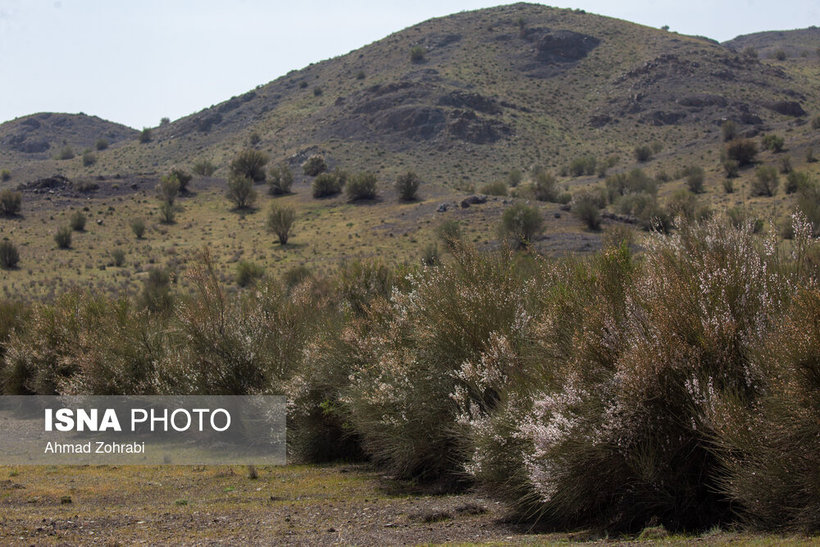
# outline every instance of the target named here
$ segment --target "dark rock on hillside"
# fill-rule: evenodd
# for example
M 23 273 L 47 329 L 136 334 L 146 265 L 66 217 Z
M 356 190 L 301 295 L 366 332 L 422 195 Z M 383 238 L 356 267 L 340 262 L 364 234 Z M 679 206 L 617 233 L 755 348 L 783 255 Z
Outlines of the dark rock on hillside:
M 775 102 L 764 103 L 764 106 L 770 110 L 786 116 L 798 117 L 806 115 L 805 111 L 799 103 L 794 101 L 779 101 Z
M 579 61 L 585 57 L 600 44 L 600 40 L 591 36 L 567 30 L 557 30 L 544 33 L 538 40 L 536 48 L 537 52 L 536 59 L 542 63 L 566 63 Z

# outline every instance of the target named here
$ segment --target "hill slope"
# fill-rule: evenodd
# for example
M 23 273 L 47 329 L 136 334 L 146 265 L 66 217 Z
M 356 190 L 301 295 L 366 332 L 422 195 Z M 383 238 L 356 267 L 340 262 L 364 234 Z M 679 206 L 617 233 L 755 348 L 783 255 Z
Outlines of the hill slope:
M 750 131 L 789 125 L 795 116 L 818 111 L 818 89 L 778 68 L 738 54 L 719 44 L 581 12 L 526 4 L 518 4 L 454 15 L 423 22 L 349 54 L 298 70 L 238 97 L 156 129 L 154 142 L 143 146 L 133 140 L 115 154 L 101 155 L 100 162 L 90 173 L 142 171 L 188 163 L 195 157 L 207 157 L 223 165 L 255 135 L 260 139 L 256 146 L 278 159 L 293 157 L 294 164 L 309 152 L 321 149 L 336 162 L 389 174 L 397 166 L 412 166 L 440 182 L 454 182 L 462 178 L 490 180 L 511 169 L 537 163 L 558 168 L 580 153 L 629 156 L 633 146 L 657 140 L 668 150 L 690 147 L 709 139 L 717 143 L 721 119 L 733 119 Z M 414 62 L 409 53 L 418 46 L 424 57 Z

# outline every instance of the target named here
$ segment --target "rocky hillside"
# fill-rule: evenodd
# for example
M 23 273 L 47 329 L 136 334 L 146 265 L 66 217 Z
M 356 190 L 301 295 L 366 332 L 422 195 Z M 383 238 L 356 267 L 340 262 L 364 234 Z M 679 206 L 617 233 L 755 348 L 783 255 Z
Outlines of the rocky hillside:
M 102 139 L 109 145 L 136 138 L 139 132 L 126 126 L 83 114 L 40 113 L 19 118 L 0 125 L 0 153 L 7 155 L 17 155 L 19 159 L 42 160 L 55 157 L 63 147 L 68 146 L 78 154 L 87 148 L 95 148 L 98 140 Z
M 773 59 L 778 57 L 778 52 L 782 52 L 780 58 L 797 58 L 810 59 L 816 61 L 820 58 L 820 28 L 813 26 L 809 28 L 787 31 L 769 31 L 740 36 L 722 44 L 736 51 L 741 52 L 750 48 L 756 52 L 761 58 Z
M 720 122 L 732 118 L 748 135 L 779 128 L 802 127 L 806 117 L 819 113 L 820 93 L 810 79 L 703 38 L 690 37 L 573 10 L 518 4 L 430 19 L 343 56 L 308 66 L 213 107 L 155 129 L 151 143 L 139 143 L 132 132 L 118 133 L 131 139 L 100 155 L 97 164 L 85 168 L 78 159 L 60 163 L 48 156 L 56 137 L 23 136 L 23 123 L 41 123 L 38 117 L 15 121 L 16 130 L 2 126 L 3 160 L 15 166 L 37 158 L 43 176 L 56 170 L 81 175 L 156 171 L 206 158 L 223 167 L 238 150 L 252 143 L 278 160 L 288 158 L 295 165 L 313 151 L 324 152 L 333 164 L 375 171 L 383 176 L 412 166 L 430 180 L 446 184 L 489 181 L 512 169 L 541 164 L 557 170 L 579 155 L 613 156 L 629 161 L 635 145 L 658 142 L 667 156 L 699 155 L 718 146 Z M 97 136 L 114 131 L 99 126 Z M 799 131 L 795 137 L 803 139 L 810 136 Z

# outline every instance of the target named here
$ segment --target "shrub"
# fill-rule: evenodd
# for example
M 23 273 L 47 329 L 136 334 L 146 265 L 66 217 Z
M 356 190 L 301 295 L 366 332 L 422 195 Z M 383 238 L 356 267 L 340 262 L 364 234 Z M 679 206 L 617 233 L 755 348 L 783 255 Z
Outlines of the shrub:
M 338 175 L 333 173 L 320 173 L 314 180 L 312 184 L 312 192 L 314 198 L 319 198 L 336 195 L 342 191 L 342 183 Z
M 457 247 L 459 247 L 462 243 L 463 236 L 460 224 L 457 220 L 448 220 L 443 222 L 436 227 L 436 235 L 442 242 L 448 250 L 452 251 Z
M 252 149 L 245 149 L 232 161 L 229 167 L 231 175 L 235 178 L 245 178 L 250 179 L 253 183 L 265 181 L 266 177 L 265 168 L 269 158 L 263 152 Z
M 441 261 L 439 251 L 438 244 L 434 242 L 426 245 L 423 250 L 421 260 L 421 262 L 424 266 L 431 267 L 439 265 Z
M 317 97 L 322 95 L 323 93 L 323 89 L 319 86 L 317 86 L 313 88 L 313 95 Z
M 174 204 L 176 198 L 180 191 L 181 187 L 180 181 L 175 173 L 170 174 L 162 177 L 159 184 L 156 186 L 157 196 L 161 201 L 166 202 L 170 205 Z
M 57 155 L 57 160 L 68 160 L 74 158 L 75 154 L 72 147 L 66 143 L 60 150 Z
M 739 162 L 736 160 L 726 158 L 722 161 L 722 165 L 725 171 L 727 179 L 731 179 L 739 177 Z
M 697 166 L 691 166 L 686 169 L 686 183 L 690 191 L 695 194 L 704 192 L 704 168 Z
M 506 376 L 514 374 L 520 364 L 511 350 L 518 341 L 515 326 L 522 316 L 528 316 L 540 283 L 524 284 L 516 272 L 514 254 L 506 252 L 486 255 L 464 248 L 456 251 L 453 262 L 425 270 L 423 274 L 412 277 L 406 290 L 398 289 L 371 300 L 365 320 L 354 324 L 344 336 L 344 345 L 334 352 L 347 367 L 340 367 L 349 419 L 372 458 L 400 477 L 426 481 L 441 480 L 456 483 L 463 479 L 463 465 L 469 454 L 462 424 L 470 409 L 487 409 L 493 405 Z M 483 383 L 478 376 L 489 369 Z
M 193 173 L 199 176 L 210 177 L 216 171 L 217 167 L 210 161 L 206 159 L 201 159 L 194 164 L 192 168 Z
M 571 207 L 572 213 L 582 221 L 591 230 L 598 231 L 601 225 L 600 202 L 598 197 L 589 192 L 580 192 L 574 196 Z
M 820 130 L 820 116 L 817 116 L 812 119 L 812 128 L 816 130 Z
M 250 136 L 249 137 L 249 143 L 252 147 L 253 146 L 257 145 L 261 140 L 261 139 L 260 135 L 256 132 L 252 132 Z
M 424 47 L 420 45 L 416 45 L 410 48 L 410 58 L 411 62 L 416 63 L 420 63 L 424 61 L 426 55 L 426 51 Z
M 767 134 L 762 139 L 762 146 L 765 150 L 769 150 L 775 153 L 782 152 L 784 145 L 784 141 L 783 137 L 772 134 Z
M 730 194 L 734 192 L 734 186 L 733 182 L 731 178 L 727 178 L 723 180 L 723 186 L 725 193 Z
M 508 192 L 507 185 L 502 181 L 496 181 L 484 184 L 478 191 L 483 194 L 495 196 L 507 196 Z
M 249 261 L 242 260 L 237 263 L 236 272 L 236 283 L 243 288 L 256 283 L 257 280 L 262 278 L 264 274 L 264 267 Z
M 686 220 L 690 221 L 694 220 L 698 205 L 696 196 L 690 191 L 685 189 L 681 189 L 672 194 L 667 202 L 667 209 L 672 217 L 681 217 Z
M 270 193 L 274 195 L 279 195 L 290 194 L 292 185 L 294 179 L 293 174 L 288 166 L 285 162 L 279 164 L 272 167 L 270 171 L 269 177 Z
M 737 126 L 735 122 L 731 120 L 727 120 L 722 123 L 721 128 L 721 132 L 722 138 L 724 142 L 728 142 L 734 140 L 737 136 Z
M 98 138 L 95 143 L 95 146 L 96 150 L 101 151 L 106 150 L 109 146 L 109 142 L 104 138 Z
M 182 169 L 178 168 L 173 168 L 169 174 L 168 177 L 176 178 L 179 186 L 179 194 L 185 195 L 189 193 L 189 190 L 188 186 L 191 181 L 193 176 Z
M 781 174 L 787 174 L 787 175 L 793 171 L 793 169 L 790 156 L 786 156 L 780 159 L 780 170 Z
M 785 186 L 785 194 L 792 194 L 797 192 L 800 188 L 810 186 L 810 179 L 808 173 L 804 172 L 793 171 L 788 174 Z
M 614 203 L 619 197 L 629 194 L 644 193 L 654 196 L 657 194 L 657 182 L 652 179 L 640 169 L 634 169 L 628 173 L 621 173 L 608 177 L 606 181 L 607 192 L 610 203 Z
M 84 152 L 82 159 L 83 166 L 88 167 L 92 166 L 96 163 L 97 159 L 95 154 L 89 150 Z
M 310 176 L 317 176 L 327 170 L 327 165 L 323 156 L 319 155 L 312 155 L 302 164 L 302 168 L 305 175 Z
M 755 177 L 752 181 L 750 187 L 750 194 L 753 196 L 775 196 L 779 183 L 779 177 L 776 167 L 769 165 L 765 165 L 758 168 L 755 172 Z
M 651 147 L 647 145 L 637 145 L 634 150 L 634 156 L 637 161 L 641 163 L 647 162 L 651 159 L 653 152 Z
M 519 169 L 512 169 L 509 173 L 507 177 L 507 183 L 509 187 L 513 188 L 518 186 L 522 182 L 523 178 L 523 172 Z
M 70 217 L 69 221 L 69 225 L 72 230 L 79 232 L 83 232 L 87 221 L 86 216 L 80 211 L 75 211 Z
M 729 223 L 734 229 L 750 229 L 752 233 L 760 233 L 763 228 L 763 221 L 758 218 L 753 216 L 751 212 L 743 207 L 737 206 L 727 209 L 726 213 Z
M 744 405 L 742 400 L 725 404 L 722 415 L 716 416 L 716 436 L 718 440 L 720 461 L 725 470 L 721 483 L 722 489 L 736 505 L 746 521 L 761 529 L 812 534 L 820 530 L 820 483 L 817 472 L 820 467 L 820 408 L 818 397 L 820 390 L 820 351 L 820 291 L 805 288 L 799 291 L 791 306 L 758 355 L 764 394 L 754 406 Z
M 420 180 L 417 174 L 413 171 L 408 171 L 398 177 L 395 184 L 395 188 L 401 201 L 414 201 L 417 197 L 417 192 L 420 185 Z
M 543 168 L 535 169 L 533 176 L 532 188 L 535 199 L 539 201 L 545 201 L 554 202 L 558 194 L 557 182 L 554 176 Z
M 19 261 L 19 253 L 17 247 L 11 242 L 5 239 L 0 242 L 0 266 L 4 269 L 12 269 L 16 267 Z
M 149 270 L 148 275 L 143 284 L 143 288 L 139 298 L 139 302 L 140 306 L 152 312 L 164 312 L 170 310 L 172 303 L 172 297 L 170 291 L 170 283 L 171 279 L 168 271 L 160 268 L 153 268 Z
M 0 191 L 0 213 L 4 216 L 13 216 L 18 214 L 21 209 L 22 196 L 21 192 L 5 189 Z
M 288 241 L 290 232 L 296 216 L 293 208 L 287 207 L 281 207 L 274 204 L 270 209 L 267 220 L 267 230 L 277 235 L 280 245 L 285 245 Z
M 725 152 L 727 158 L 736 161 L 740 167 L 753 163 L 758 152 L 756 144 L 752 140 L 739 138 L 741 139 L 734 139 L 726 145 Z
M 125 262 L 125 251 L 121 249 L 115 249 L 111 251 L 111 258 L 112 256 L 114 266 L 118 267 L 122 267 Z
M 160 222 L 164 224 L 175 224 L 175 217 L 176 213 L 175 206 L 171 203 L 167 201 L 162 201 L 159 207 L 159 214 Z
M 572 160 L 569 166 L 569 173 L 573 176 L 579 177 L 580 176 L 590 176 L 595 174 L 596 170 L 597 161 L 595 157 L 590 155 L 578 157 Z
M 151 142 L 153 137 L 152 132 L 150 128 L 143 128 L 141 132 L 139 138 L 139 143 L 144 144 Z
M 811 181 L 798 187 L 797 198 L 797 209 L 803 213 L 812 226 L 814 235 L 820 235 L 820 186 L 815 182 Z
M 5 182 L 11 179 L 11 173 L 7 169 L 3 169 L 0 173 L 0 181 Z
M 505 209 L 502 215 L 500 231 L 501 235 L 510 239 L 516 247 L 527 247 L 535 236 L 539 234 L 543 229 L 544 218 L 538 208 L 533 206 L 529 206 L 519 202 Z
M 234 173 L 232 173 L 228 180 L 228 186 L 226 196 L 235 206 L 235 209 L 240 210 L 248 209 L 255 203 L 256 197 L 256 192 L 253 187 L 253 180 L 246 176 Z
M 375 174 L 367 172 L 362 172 L 352 177 L 346 185 L 345 189 L 348 200 L 352 201 L 367 200 L 375 199 L 377 194 L 377 179 Z
M 667 232 L 671 226 L 671 219 L 665 210 L 658 205 L 656 196 L 646 192 L 638 192 L 636 193 L 628 193 L 618 198 L 615 204 L 618 211 L 622 214 L 632 215 L 638 219 L 642 228 L 646 230 L 656 230 L 662 232 Z
M 54 237 L 55 241 L 60 249 L 68 249 L 71 247 L 72 231 L 71 226 L 63 226 L 58 229 Z
M 144 235 L 146 228 L 145 221 L 141 218 L 135 218 L 130 221 L 129 225 L 132 231 L 137 239 L 142 239 Z

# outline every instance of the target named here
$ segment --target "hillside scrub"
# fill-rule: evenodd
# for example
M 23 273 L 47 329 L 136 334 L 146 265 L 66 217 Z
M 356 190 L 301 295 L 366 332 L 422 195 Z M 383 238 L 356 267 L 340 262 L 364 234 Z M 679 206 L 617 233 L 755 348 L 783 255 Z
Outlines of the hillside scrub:
M 452 236 L 446 256 L 432 265 L 388 267 L 377 262 L 344 264 L 335 276 L 299 275 L 286 284 L 260 276 L 253 289 L 231 294 L 219 278 L 207 253 L 186 275 L 190 292 L 157 277 L 155 298 L 141 302 L 77 293 L 10 312 L 17 327 L 1 338 L 0 385 L 4 393 L 126 394 L 131 393 L 223 394 L 276 393 L 289 397 L 288 439 L 291 458 L 304 461 L 368 458 L 396 477 L 460 486 L 471 483 L 507 501 L 519 516 L 562 528 L 595 528 L 615 533 L 638 530 L 655 521 L 672 530 L 702 530 L 741 519 L 767 530 L 817 532 L 820 485 L 817 480 L 820 403 L 817 381 L 818 265 L 812 223 L 801 213 L 794 213 L 792 241 L 782 244 L 771 234 L 757 235 L 751 221 L 735 226 L 718 216 L 702 222 L 681 222 L 675 235 L 649 234 L 640 258 L 614 239 L 594 257 L 551 259 L 508 249 L 482 253 Z

